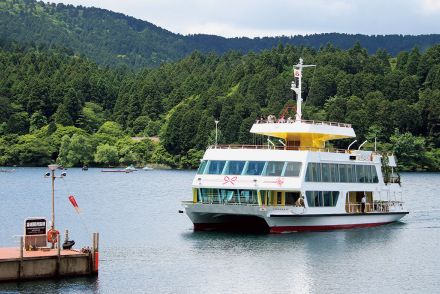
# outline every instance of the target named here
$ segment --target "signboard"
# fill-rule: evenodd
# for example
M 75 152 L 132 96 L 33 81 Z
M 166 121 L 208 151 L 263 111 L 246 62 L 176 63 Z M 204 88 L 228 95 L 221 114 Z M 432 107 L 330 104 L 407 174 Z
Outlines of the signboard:
M 25 234 L 26 236 L 35 235 L 45 235 L 46 233 L 46 219 L 44 218 L 29 218 L 25 220 Z

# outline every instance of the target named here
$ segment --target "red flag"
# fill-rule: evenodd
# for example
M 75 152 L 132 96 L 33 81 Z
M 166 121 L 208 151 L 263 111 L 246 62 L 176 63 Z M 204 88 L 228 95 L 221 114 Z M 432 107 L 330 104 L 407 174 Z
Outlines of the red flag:
M 78 205 L 73 195 L 70 195 L 68 198 L 71 203 L 74 207 L 78 214 L 80 213 L 80 210 Z

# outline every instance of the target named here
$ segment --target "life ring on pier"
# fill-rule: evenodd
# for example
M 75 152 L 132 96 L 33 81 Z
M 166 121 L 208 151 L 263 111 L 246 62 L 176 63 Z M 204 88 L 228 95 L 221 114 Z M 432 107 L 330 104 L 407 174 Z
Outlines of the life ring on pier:
M 57 243 L 58 239 L 57 241 L 58 234 L 59 236 L 59 231 L 55 230 L 56 229 L 52 229 L 47 232 L 47 241 L 53 244 Z

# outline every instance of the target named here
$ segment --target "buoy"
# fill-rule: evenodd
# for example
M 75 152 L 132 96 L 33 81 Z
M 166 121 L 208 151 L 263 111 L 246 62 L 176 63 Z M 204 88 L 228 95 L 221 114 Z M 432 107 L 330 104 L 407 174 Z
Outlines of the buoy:
M 50 229 L 47 233 L 47 241 L 53 244 L 57 243 L 58 239 L 57 241 L 58 234 L 59 236 L 59 231 L 58 231 L 54 229 Z

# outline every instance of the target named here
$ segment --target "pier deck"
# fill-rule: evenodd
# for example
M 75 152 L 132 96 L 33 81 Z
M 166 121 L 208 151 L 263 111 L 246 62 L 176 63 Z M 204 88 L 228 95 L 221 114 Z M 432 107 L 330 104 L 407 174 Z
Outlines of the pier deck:
M 8 260 L 15 260 L 20 259 L 20 248 L 9 247 L 11 248 L 0 248 L 0 263 Z M 57 249 L 51 249 L 47 251 L 40 251 L 42 250 L 34 251 L 23 251 L 23 259 L 34 258 L 46 257 L 57 256 Z M 61 250 L 60 255 L 63 256 L 70 256 L 74 255 L 83 256 L 88 256 L 88 254 L 84 253 L 74 250 Z
M 98 249 L 98 233 L 94 233 L 93 238 L 93 247 L 87 252 L 82 252 L 78 250 L 65 250 L 60 248 L 54 249 L 30 251 L 26 251 L 23 247 L 12 247 L 0 248 L 0 282 L 17 281 L 40 279 L 57 278 L 71 276 L 98 275 L 99 254 Z M 22 237 L 21 244 L 24 244 Z

